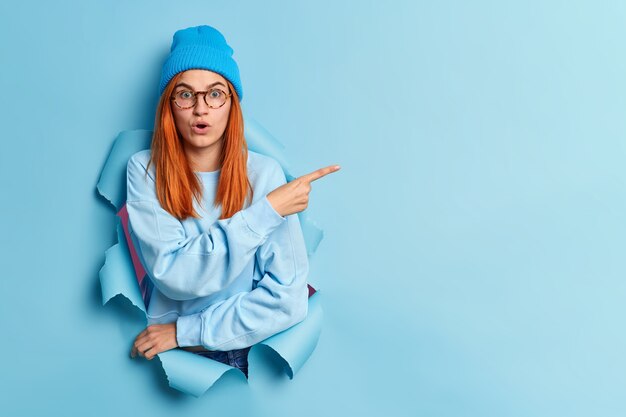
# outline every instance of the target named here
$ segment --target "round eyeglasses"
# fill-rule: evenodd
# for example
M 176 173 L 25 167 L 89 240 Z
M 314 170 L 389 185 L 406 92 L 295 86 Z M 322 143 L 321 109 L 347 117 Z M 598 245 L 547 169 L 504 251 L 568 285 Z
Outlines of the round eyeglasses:
M 188 109 L 194 107 L 197 101 L 197 95 L 201 94 L 204 95 L 204 102 L 211 108 L 216 109 L 222 107 L 225 103 L 228 97 L 230 97 L 233 93 L 226 93 L 220 89 L 212 89 L 208 91 L 199 91 L 195 92 L 188 90 L 181 90 L 175 93 L 170 99 L 181 109 Z

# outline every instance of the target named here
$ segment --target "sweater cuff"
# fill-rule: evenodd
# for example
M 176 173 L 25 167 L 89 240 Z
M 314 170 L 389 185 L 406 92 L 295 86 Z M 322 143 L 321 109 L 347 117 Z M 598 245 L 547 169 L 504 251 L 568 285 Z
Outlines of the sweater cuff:
M 244 219 L 250 229 L 259 236 L 266 237 L 286 220 L 286 218 L 281 216 L 272 206 L 266 195 L 264 197 L 241 212 Z
M 202 345 L 201 340 L 202 321 L 200 313 L 178 317 L 176 327 L 176 338 L 179 347 L 198 346 Z

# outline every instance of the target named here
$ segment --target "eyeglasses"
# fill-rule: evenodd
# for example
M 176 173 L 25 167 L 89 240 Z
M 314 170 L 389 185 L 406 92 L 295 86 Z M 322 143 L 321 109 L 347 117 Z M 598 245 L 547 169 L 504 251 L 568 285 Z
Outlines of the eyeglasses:
M 203 94 L 205 103 L 211 108 L 216 109 L 222 107 L 225 103 L 228 97 L 232 96 L 232 93 L 226 93 L 220 89 L 210 89 L 212 90 L 195 92 L 188 90 L 182 90 L 175 93 L 170 99 L 181 109 L 188 109 L 195 106 L 197 101 L 197 95 Z

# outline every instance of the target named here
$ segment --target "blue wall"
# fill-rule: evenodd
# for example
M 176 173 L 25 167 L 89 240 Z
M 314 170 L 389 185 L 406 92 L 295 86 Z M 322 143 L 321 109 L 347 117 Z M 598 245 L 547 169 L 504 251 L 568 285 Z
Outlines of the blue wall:
M 396 2 L 392 7 L 375 1 L 259 2 L 159 1 L 53 2 L 27 1 L 0 4 L 0 69 L 2 136 L 0 187 L 2 194 L 0 281 L 3 330 L 0 413 L 12 416 L 165 416 L 248 415 L 271 416 L 622 416 L 626 413 L 625 260 L 626 59 L 624 53 L 626 8 L 621 2 L 493 1 Z M 252 365 L 249 386 L 228 375 L 199 400 L 170 389 L 158 362 L 129 359 L 130 342 L 143 327 L 141 315 L 119 300 L 102 308 L 98 278 L 105 250 L 116 241 L 113 211 L 94 189 L 114 137 L 121 130 L 152 127 L 159 72 L 175 29 L 208 23 L 221 29 L 236 52 L 245 92 L 244 110 L 285 144 L 293 175 L 336 162 L 343 170 L 315 183 L 309 213 L 327 233 L 311 264 L 311 282 L 322 291 L 325 322 L 317 350 L 292 382 L 261 361 Z

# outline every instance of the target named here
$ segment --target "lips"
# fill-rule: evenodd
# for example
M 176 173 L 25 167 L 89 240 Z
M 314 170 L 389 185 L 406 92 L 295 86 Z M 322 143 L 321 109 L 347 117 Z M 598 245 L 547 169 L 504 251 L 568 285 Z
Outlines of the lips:
M 205 128 L 209 126 L 208 123 L 202 121 L 198 121 L 193 124 L 193 127 L 197 127 L 201 129 Z
M 204 134 L 208 132 L 209 127 L 208 123 L 201 121 L 197 121 L 199 122 L 195 122 L 192 126 L 192 130 L 197 134 Z

